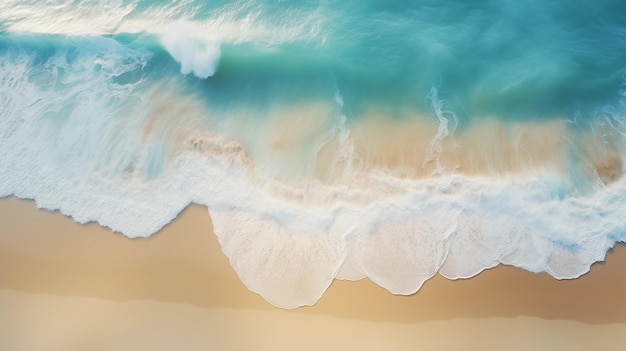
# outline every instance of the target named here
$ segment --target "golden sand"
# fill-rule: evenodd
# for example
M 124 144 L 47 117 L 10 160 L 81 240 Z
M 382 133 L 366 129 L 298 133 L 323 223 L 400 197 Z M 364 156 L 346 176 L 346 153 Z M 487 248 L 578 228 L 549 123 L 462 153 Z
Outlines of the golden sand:
M 430 280 L 415 296 L 395 296 L 367 280 L 355 282 L 335 281 L 316 306 L 289 310 L 277 309 L 244 287 L 221 252 L 216 238 L 211 232 L 210 216 L 204 207 L 190 206 L 176 220 L 150 239 L 130 239 L 94 224 L 80 225 L 58 213 L 37 210 L 32 202 L 8 198 L 0 201 L 0 350 L 13 350 L 352 350 L 446 350 L 451 348 L 469 350 L 622 350 L 623 343 L 620 338 L 626 330 L 626 247 L 619 245 L 608 254 L 606 263 L 595 264 L 590 273 L 572 281 L 558 281 L 544 274 L 536 275 L 510 267 L 497 267 L 468 280 L 450 281 L 438 276 Z

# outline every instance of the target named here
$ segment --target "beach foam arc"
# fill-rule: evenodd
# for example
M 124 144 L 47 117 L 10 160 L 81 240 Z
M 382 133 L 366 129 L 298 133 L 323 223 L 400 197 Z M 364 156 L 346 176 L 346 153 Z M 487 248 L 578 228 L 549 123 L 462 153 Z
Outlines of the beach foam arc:
M 191 202 L 208 207 L 222 248 L 245 285 L 277 306 L 291 308 L 315 303 L 334 279 L 370 279 L 396 294 L 412 294 L 437 272 L 451 279 L 467 278 L 499 264 L 513 265 L 534 272 L 547 272 L 560 280 L 584 275 L 617 242 L 626 241 L 624 160 L 626 39 L 626 8 L 616 0 L 595 4 L 567 1 L 483 4 L 423 2 L 338 1 L 277 3 L 266 1 L 205 2 L 114 1 L 105 6 L 82 1 L 39 2 L 11 0 L 0 6 L 0 195 L 34 199 L 41 208 L 58 210 L 82 223 L 94 221 L 130 237 L 148 237 L 175 218 Z

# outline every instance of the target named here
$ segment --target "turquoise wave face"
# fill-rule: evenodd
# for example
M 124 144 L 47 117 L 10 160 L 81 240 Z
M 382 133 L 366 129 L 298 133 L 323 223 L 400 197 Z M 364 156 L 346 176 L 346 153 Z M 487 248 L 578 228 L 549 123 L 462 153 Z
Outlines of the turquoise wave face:
M 145 34 L 127 35 L 116 30 L 146 30 L 133 21 L 148 21 L 147 16 L 155 23 L 149 30 L 175 31 L 177 26 L 164 24 L 185 20 L 204 24 L 180 29 L 181 33 L 197 37 L 221 48 L 219 66 L 212 79 L 197 84 L 220 99 L 268 100 L 277 102 L 324 98 L 331 99 L 338 88 L 342 93 L 348 118 L 357 118 L 372 105 L 380 105 L 401 115 L 409 111 L 424 114 L 433 112 L 427 95 L 435 86 L 463 124 L 475 117 L 491 117 L 518 120 L 584 117 L 592 120 L 600 108 L 618 105 L 626 61 L 623 48 L 626 44 L 626 5 L 619 1 L 592 3 L 585 1 L 534 1 L 521 3 L 514 1 L 480 2 L 468 1 L 292 1 L 287 3 L 270 1 L 199 1 L 175 4 L 165 1 L 119 1 L 109 9 L 126 9 L 126 16 L 105 29 L 127 45 L 150 45 L 148 49 L 156 52 L 154 64 L 167 70 L 172 66 L 171 58 L 152 45 L 164 35 L 146 41 Z M 98 7 L 90 2 L 59 1 L 81 13 L 98 13 Z M 9 37 L 14 18 L 0 18 L 1 27 Z M 31 3 L 32 11 L 40 10 L 36 2 L 22 2 L 23 7 Z M 101 10 L 100 17 L 107 17 L 107 11 Z
M 312 12 L 319 13 L 320 23 L 311 37 L 283 44 L 265 46 L 261 43 L 233 44 L 225 42 L 219 71 L 213 81 L 208 81 L 206 85 L 235 84 L 261 92 L 286 87 L 275 96 L 288 96 L 291 101 L 299 96 L 287 93 L 301 91 L 301 99 L 316 95 L 333 95 L 328 86 L 330 81 L 341 91 L 349 117 L 356 118 L 372 104 L 382 105 L 391 110 L 430 113 L 431 107 L 426 97 L 431 88 L 436 87 L 462 121 L 485 116 L 517 120 L 583 117 L 592 119 L 600 108 L 618 105 L 626 65 L 624 15 L 626 7 L 618 1 L 593 4 L 586 2 L 471 2 L 349 2 L 322 2 L 316 7 L 308 4 L 293 5 L 302 17 Z M 259 3 L 262 16 L 274 19 L 285 8 Z

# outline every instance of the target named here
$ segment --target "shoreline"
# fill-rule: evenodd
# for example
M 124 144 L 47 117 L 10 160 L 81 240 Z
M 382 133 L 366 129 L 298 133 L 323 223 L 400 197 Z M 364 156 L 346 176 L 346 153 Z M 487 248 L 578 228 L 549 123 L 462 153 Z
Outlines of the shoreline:
M 143 299 L 180 302 L 200 307 L 241 307 L 264 310 L 277 309 L 254 293 L 246 289 L 223 254 L 213 233 L 210 216 L 205 207 L 190 205 L 171 223 L 148 239 L 130 239 L 94 223 L 80 225 L 59 213 L 37 209 L 33 201 L 13 198 L 0 199 L 1 219 L 5 224 L 0 243 L 0 263 L 3 267 L 0 288 L 31 292 L 45 290 L 60 295 L 84 295 L 114 300 Z M 353 281 L 335 280 L 316 305 L 294 309 L 295 313 L 336 315 L 341 318 L 380 320 L 400 319 L 407 322 L 422 320 L 442 320 L 466 317 L 477 318 L 527 316 L 549 319 L 569 319 L 591 324 L 626 322 L 626 306 L 619 305 L 626 293 L 626 245 L 619 243 L 607 253 L 606 260 L 593 265 L 589 273 L 573 280 L 557 280 L 546 274 L 535 274 L 513 267 L 500 265 L 471 278 L 452 281 L 438 275 L 428 280 L 417 293 L 409 296 L 395 295 L 367 280 Z M 589 299 L 597 300 L 591 309 L 580 305 L 575 309 L 565 308 Z M 369 299 L 378 301 L 373 310 L 365 311 Z M 115 284 L 128 283 L 123 289 L 106 289 Z M 184 293 L 172 289 L 172 284 L 187 288 Z M 215 289 L 213 282 L 217 280 L 222 289 Z M 354 299 L 343 300 L 344 295 L 353 295 Z M 20 274 L 29 270 L 28 280 Z M 472 306 L 465 304 L 465 299 L 472 301 Z M 229 292 L 226 297 L 220 290 Z
M 309 349 L 334 347 L 376 349 L 390 345 L 396 349 L 413 349 L 417 345 L 438 349 L 453 347 L 488 349 L 505 349 L 513 337 L 522 340 L 530 333 L 536 336 L 516 349 L 527 350 L 548 345 L 553 349 L 581 349 L 618 350 L 620 345 L 613 345 L 615 333 L 626 333 L 626 245 L 619 244 L 607 254 L 606 262 L 593 264 L 590 272 L 574 280 L 559 281 L 546 274 L 534 274 L 513 267 L 499 266 L 466 280 L 451 281 L 441 276 L 432 277 L 416 294 L 408 296 L 393 295 L 367 279 L 353 282 L 335 280 L 316 305 L 292 310 L 278 309 L 244 286 L 221 251 L 206 207 L 190 205 L 175 220 L 149 239 L 131 239 L 94 224 L 80 225 L 59 213 L 37 209 L 33 201 L 6 198 L 0 201 L 0 309 L 9 313 L 0 313 L 0 344 L 9 349 L 38 349 L 31 339 L 36 334 L 47 350 L 65 350 L 79 341 L 89 345 L 96 340 L 107 340 L 103 350 L 147 348 L 166 342 L 192 350 L 202 350 L 217 345 L 226 350 L 267 349 L 294 349 L 308 343 Z M 125 327 L 148 337 L 138 340 L 126 339 Z M 247 334 L 253 341 L 241 341 Z M 370 342 L 362 335 L 372 335 Z

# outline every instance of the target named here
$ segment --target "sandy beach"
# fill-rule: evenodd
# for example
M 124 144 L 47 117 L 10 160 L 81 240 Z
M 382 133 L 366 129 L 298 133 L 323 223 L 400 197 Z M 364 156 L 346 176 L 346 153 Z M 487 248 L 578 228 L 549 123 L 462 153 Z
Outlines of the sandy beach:
M 622 350 L 624 342 L 620 338 L 626 330 L 626 246 L 620 244 L 608 254 L 605 262 L 594 265 L 589 273 L 576 280 L 558 281 L 545 274 L 537 275 L 514 268 L 501 266 L 468 280 L 452 281 L 436 276 L 414 296 L 395 296 L 366 279 L 358 282 L 335 281 L 316 306 L 288 310 L 278 309 L 247 289 L 230 266 L 211 230 L 211 220 L 207 209 L 191 205 L 174 221 L 150 239 L 130 239 L 94 224 L 81 225 L 57 212 L 38 210 L 33 202 L 8 197 L 0 202 L 0 350 L 215 350 L 437 350 L 461 349 L 500 350 Z

